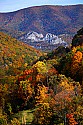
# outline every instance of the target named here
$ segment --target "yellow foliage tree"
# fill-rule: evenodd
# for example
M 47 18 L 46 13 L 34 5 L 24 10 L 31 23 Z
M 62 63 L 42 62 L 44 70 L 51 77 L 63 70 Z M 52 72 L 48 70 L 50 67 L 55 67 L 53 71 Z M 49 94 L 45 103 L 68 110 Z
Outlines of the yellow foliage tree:
M 32 90 L 30 82 L 26 80 L 27 81 L 20 81 L 18 92 L 18 96 L 24 100 L 25 101 L 25 105 L 26 104 L 28 100 L 29 100 L 32 95 L 33 90 Z
M 74 55 L 72 59 L 71 69 L 71 73 L 73 76 L 76 75 L 80 68 L 80 65 L 82 65 L 82 52 L 78 51 L 74 54 Z
M 45 104 L 43 104 L 38 108 L 36 110 L 34 114 L 34 123 L 38 124 L 39 125 L 49 125 L 50 124 L 50 120 L 52 116 L 52 113 L 49 107 L 49 105 L 48 105 L 44 103 Z
M 48 98 L 47 91 L 48 91 L 46 87 L 43 85 L 44 86 L 39 86 L 38 84 L 37 94 L 36 98 L 35 96 L 36 102 L 38 104 L 40 104 L 47 103 L 46 99 L 48 99 L 47 96 Z
M 34 114 L 34 123 L 36 123 L 40 125 L 48 125 L 50 122 L 51 116 L 52 118 L 52 113 L 49 103 L 49 97 L 47 93 L 48 89 L 43 85 L 44 86 L 39 86 L 38 84 L 38 90 L 37 95 L 35 99 L 36 99 L 36 104 L 37 102 L 36 106 L 37 104 L 37 108 Z
M 11 119 L 11 124 L 9 125 L 21 125 L 18 119 L 14 118 L 13 119 L 12 121 Z
M 44 62 L 40 61 L 39 61 L 32 67 L 35 68 L 36 68 L 38 73 L 42 74 L 47 72 L 46 64 Z

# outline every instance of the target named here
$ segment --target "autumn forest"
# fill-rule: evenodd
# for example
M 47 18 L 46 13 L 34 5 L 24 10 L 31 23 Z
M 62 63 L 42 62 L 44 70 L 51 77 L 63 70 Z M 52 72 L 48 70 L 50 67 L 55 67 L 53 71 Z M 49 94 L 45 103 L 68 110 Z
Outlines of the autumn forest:
M 7 35 L 2 32 L 0 32 L 0 125 L 83 125 L 83 95 L 82 97 L 83 87 L 83 28 L 81 28 L 73 38 L 70 47 L 65 47 L 61 46 L 54 50 L 50 52 L 44 52 L 37 50 L 34 48 L 20 41 Z

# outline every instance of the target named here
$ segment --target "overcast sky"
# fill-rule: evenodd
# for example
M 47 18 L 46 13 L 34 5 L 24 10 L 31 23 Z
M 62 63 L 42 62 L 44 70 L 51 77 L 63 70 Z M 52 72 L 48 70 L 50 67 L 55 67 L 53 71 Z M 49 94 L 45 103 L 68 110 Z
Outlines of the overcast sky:
M 10 12 L 25 8 L 33 6 L 48 5 L 70 5 L 83 4 L 83 0 L 0 0 L 0 12 Z

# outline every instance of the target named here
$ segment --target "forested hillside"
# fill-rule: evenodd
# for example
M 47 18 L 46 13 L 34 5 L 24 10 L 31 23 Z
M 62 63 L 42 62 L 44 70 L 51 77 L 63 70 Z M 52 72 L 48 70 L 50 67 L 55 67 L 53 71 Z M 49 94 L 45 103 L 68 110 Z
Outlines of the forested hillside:
M 65 34 L 75 34 L 83 25 L 83 5 L 79 5 L 61 6 L 56 6 L 49 5 L 45 6 L 39 6 L 31 7 L 16 11 L 17 12 L 5 13 L 0 13 L 0 27 L 3 31 L 8 32 L 14 37 L 18 36 L 17 37 L 23 32 L 28 33 L 30 31 L 34 31 L 40 33 L 42 33 L 44 35 L 47 33 L 51 33 L 56 35 Z M 16 31 L 17 33 L 16 35 Z M 15 34 L 14 32 L 15 31 Z
M 26 45 L 22 43 L 16 42 L 18 41 L 8 36 L 1 33 L 1 45 L 3 42 L 3 46 L 1 46 L 1 55 L 3 55 L 0 62 L 1 62 L 1 69 L 0 68 L 1 74 L 5 73 L 2 70 L 3 68 L 7 68 L 6 73 L 10 73 L 6 80 L 5 77 L 1 77 L 0 86 L 0 124 L 3 125 L 57 125 L 82 125 L 83 123 L 83 106 L 82 108 L 83 100 L 82 91 L 83 85 L 83 77 L 82 79 L 83 73 L 83 43 L 80 39 L 83 35 L 83 27 L 75 36 L 72 41 L 72 45 L 71 49 L 63 47 L 60 47 L 55 50 L 51 52 L 43 55 L 38 51 L 34 50 L 30 47 L 26 47 Z M 25 58 L 27 54 L 31 60 L 30 59 L 28 63 L 28 56 L 25 61 Z M 35 61 L 31 59 L 35 56 Z M 14 76 L 14 72 L 16 72 L 13 80 L 12 76 Z M 38 59 L 37 57 L 38 55 L 41 55 Z M 17 73 L 19 69 L 20 71 L 21 72 Z M 11 70 L 9 70 L 9 69 L 11 65 Z M 10 57 L 11 54 L 11 59 Z M 21 66 L 26 66 L 24 67 Z M 9 83 L 8 81 L 9 78 Z M 79 36 L 79 40 L 78 39 Z
M 0 79 L 1 79 L 8 76 L 8 77 L 13 76 L 15 76 L 19 74 L 24 70 L 26 69 L 26 67 L 30 66 L 31 63 L 36 60 L 42 55 L 42 53 L 35 49 L 19 41 L 14 38 L 12 38 L 9 36 L 1 32 L 0 33 Z M 4 80 L 3 81 L 4 83 Z
M 55 35 L 60 38 L 58 41 L 61 42 L 61 40 L 65 42 L 69 45 L 70 45 L 73 37 L 76 33 L 83 25 L 83 5 L 81 4 L 79 5 L 59 6 L 47 5 L 41 6 L 37 6 L 25 8 L 14 12 L 2 13 L 0 13 L 0 31 L 6 33 L 19 40 L 32 46 L 37 49 L 44 51 L 51 51 L 58 46 L 59 46 L 60 42 L 57 46 L 57 40 L 53 37 L 55 37 Z M 39 37 L 41 33 L 43 37 L 43 39 L 41 36 L 39 40 Z M 52 35 L 47 37 L 49 38 L 44 37 L 47 36 L 49 34 L 51 34 Z M 28 35 L 31 33 L 32 33 L 32 35 Z M 37 33 L 35 35 L 34 35 L 34 33 Z M 63 45 L 64 47 L 64 43 L 62 43 Z M 50 42 L 51 44 L 47 43 Z M 37 34 L 39 35 L 35 36 L 36 35 Z M 38 39 L 35 39 L 36 38 Z

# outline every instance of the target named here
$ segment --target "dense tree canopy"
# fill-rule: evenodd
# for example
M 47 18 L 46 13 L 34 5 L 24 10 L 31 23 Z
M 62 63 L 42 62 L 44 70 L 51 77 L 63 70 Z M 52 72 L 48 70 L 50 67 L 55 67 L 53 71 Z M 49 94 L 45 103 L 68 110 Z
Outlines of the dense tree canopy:
M 83 99 L 82 93 L 83 81 L 83 77 L 82 79 L 83 73 L 83 47 L 79 42 L 79 45 L 73 46 L 71 49 L 60 47 L 56 50 L 50 53 L 46 54 L 45 53 L 42 57 L 40 51 L 38 51 L 29 47 L 24 44 L 17 41 L 17 40 L 10 37 L 1 33 L 0 34 L 0 38 L 1 36 L 0 43 L 0 125 L 15 125 L 28 124 L 28 120 L 26 119 L 31 119 L 28 117 L 32 117 L 31 122 L 30 120 L 29 124 L 33 125 L 75 125 L 77 124 L 82 125 L 83 123 L 83 111 L 82 113 L 83 107 L 82 108 L 83 103 L 82 101 Z M 78 36 L 82 31 L 81 29 L 78 33 Z M 64 52 L 59 51 L 64 49 Z M 41 57 L 39 59 L 37 56 L 41 56 Z M 16 115 L 20 113 L 22 115 Z

